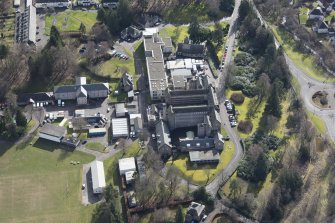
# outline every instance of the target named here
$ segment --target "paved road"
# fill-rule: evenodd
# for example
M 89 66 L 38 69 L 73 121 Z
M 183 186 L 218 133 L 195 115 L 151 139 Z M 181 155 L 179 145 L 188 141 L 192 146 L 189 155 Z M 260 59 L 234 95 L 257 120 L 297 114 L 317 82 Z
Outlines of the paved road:
M 206 186 L 206 190 L 214 196 L 216 196 L 218 191 L 220 187 L 235 171 L 237 167 L 239 162 L 243 156 L 243 150 L 241 146 L 239 137 L 236 130 L 230 127 L 230 125 L 225 107 L 223 103 L 224 101 L 224 83 L 225 73 L 227 72 L 227 68 L 224 68 L 218 79 L 216 88 L 218 92 L 218 97 L 220 104 L 220 112 L 221 120 L 228 134 L 235 145 L 236 149 L 232 159 L 225 169 L 223 169 L 213 181 Z M 226 45 L 228 47 L 227 51 L 227 55 L 225 59 L 225 64 L 229 64 L 232 59 L 234 44 L 235 40 L 236 24 L 238 16 L 238 10 L 241 0 L 235 0 L 235 7 L 230 20 L 230 28 L 228 34 L 228 39 Z

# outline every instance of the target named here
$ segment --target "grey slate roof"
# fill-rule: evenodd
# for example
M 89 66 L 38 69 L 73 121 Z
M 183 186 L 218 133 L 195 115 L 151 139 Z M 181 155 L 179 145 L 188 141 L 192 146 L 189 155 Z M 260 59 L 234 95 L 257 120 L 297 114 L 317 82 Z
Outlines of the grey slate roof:
M 324 15 L 321 9 L 317 8 L 313 8 L 315 9 L 311 10 L 309 14 L 312 15 Z
M 178 53 L 193 54 L 204 54 L 205 48 L 205 46 L 200 44 L 188 44 L 180 43 L 179 42 L 177 51 Z
M 155 127 L 156 129 L 156 133 L 158 145 L 158 149 L 160 149 L 160 147 L 164 145 L 169 145 L 167 146 L 172 147 L 171 142 L 170 133 L 169 129 L 167 125 L 164 121 L 160 120 L 156 125 Z
M 60 138 L 64 136 L 66 132 L 66 128 L 64 127 L 59 126 L 48 123 L 47 123 L 41 128 L 40 133 L 41 133 L 52 136 L 58 137 Z
M 52 101 L 52 92 L 41 92 L 39 93 L 25 93 L 18 96 L 17 101 L 18 104 L 24 104 L 28 103 L 30 99 L 31 99 L 36 102 L 47 101 Z
M 78 85 L 66 85 L 62 86 L 55 86 L 54 89 L 54 93 L 63 93 L 76 92 L 80 86 Z M 108 83 L 93 83 L 95 84 L 90 84 L 82 85 L 83 88 L 87 91 L 105 90 L 108 90 Z

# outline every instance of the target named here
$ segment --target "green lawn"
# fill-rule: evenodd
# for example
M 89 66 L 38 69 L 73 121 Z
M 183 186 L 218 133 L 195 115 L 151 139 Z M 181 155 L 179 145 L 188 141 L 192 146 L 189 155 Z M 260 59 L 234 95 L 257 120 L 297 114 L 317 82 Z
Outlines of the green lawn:
M 309 9 L 307 7 L 303 6 L 304 7 L 300 7 L 299 10 L 299 15 L 300 23 L 302 24 L 306 24 L 306 23 L 308 19 L 308 15 Z
M 105 152 L 105 146 L 98 142 L 88 142 L 85 147 L 88 149 L 93 150 L 95 150 L 101 152 Z
M 0 44 L 4 44 L 10 46 L 14 43 L 14 39 L 15 25 L 15 16 L 14 18 L 2 19 L 2 21 L 0 23 L 1 24 L 0 29 L 0 33 L 4 34 L 3 35 L 3 38 L 0 38 Z
M 179 155 L 178 158 L 172 161 L 168 161 L 166 165 L 172 165 L 178 168 L 181 173 L 184 177 L 190 177 L 191 180 L 194 184 L 203 185 L 210 182 L 218 173 L 226 167 L 231 160 L 235 152 L 235 145 L 230 141 L 225 141 L 225 144 L 224 149 L 220 156 L 220 161 L 218 165 L 201 165 L 195 166 L 189 163 L 189 160 L 188 155 L 184 154 L 183 155 Z M 208 177 L 208 172 L 209 174 L 209 180 Z
M 335 82 L 335 77 L 327 75 L 322 68 L 316 65 L 313 59 L 313 56 L 301 53 L 297 51 L 293 48 L 294 46 L 294 40 L 289 37 L 283 30 L 281 30 L 275 26 L 271 26 L 272 31 L 279 43 L 281 44 L 289 58 L 302 70 L 307 74 L 315 79 L 320 81 L 331 82 Z
M 175 44 L 182 43 L 184 40 L 188 35 L 188 26 L 180 26 L 168 25 L 164 27 L 159 31 L 161 37 L 171 37 L 172 40 Z
M 23 149 L 10 148 L 1 156 L 0 163 L 0 222 L 6 223 L 13 222 L 70 222 L 90 222 L 92 213 L 95 206 L 94 205 L 86 207 L 81 204 L 81 180 L 82 164 L 91 162 L 95 157 L 76 151 L 74 152 L 67 152 L 59 148 L 58 144 L 40 140 L 33 140 L 32 145 L 28 145 Z M 79 161 L 80 165 L 73 165 L 69 163 L 72 161 Z
M 255 113 L 251 119 L 250 119 L 253 125 L 253 129 L 252 130 L 249 134 L 244 134 L 246 133 L 239 132 L 240 137 L 244 139 L 250 137 L 257 129 L 259 125 L 262 115 L 263 112 L 265 108 L 265 100 L 263 100 Z M 245 97 L 243 104 L 239 105 L 235 105 L 235 107 L 239 114 L 238 117 L 238 121 L 246 120 L 247 118 L 247 114 L 249 110 L 249 104 L 252 103 L 252 99 L 247 97 Z M 236 91 L 228 90 L 226 93 L 226 97 L 229 98 L 234 93 L 241 93 L 241 91 Z
M 323 120 L 320 117 L 309 111 L 307 111 L 307 114 L 310 119 L 313 123 L 319 132 L 323 134 L 326 133 L 327 129 L 325 124 Z
M 49 35 L 51 26 L 54 25 L 58 28 L 59 31 L 78 31 L 81 23 L 83 23 L 86 27 L 86 32 L 90 31 L 92 27 L 96 22 L 97 13 L 95 12 L 87 12 L 89 11 L 74 10 L 70 9 L 65 11 L 56 13 L 57 14 L 46 15 L 45 22 L 45 32 L 48 36 Z

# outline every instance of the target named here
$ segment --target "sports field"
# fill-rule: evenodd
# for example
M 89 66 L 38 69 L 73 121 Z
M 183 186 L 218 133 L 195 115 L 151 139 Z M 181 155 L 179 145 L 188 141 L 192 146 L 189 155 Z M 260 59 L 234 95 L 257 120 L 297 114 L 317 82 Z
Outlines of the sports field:
M 81 178 L 82 164 L 92 161 L 94 157 L 78 152 L 67 152 L 59 148 L 57 144 L 51 143 L 44 141 L 38 140 L 20 150 L 12 147 L 2 154 L 0 158 L 0 222 L 4 223 L 11 222 L 82 222 L 90 222 L 94 206 L 85 207 L 81 203 Z M 77 165 L 70 164 L 71 161 L 78 161 L 81 163 Z

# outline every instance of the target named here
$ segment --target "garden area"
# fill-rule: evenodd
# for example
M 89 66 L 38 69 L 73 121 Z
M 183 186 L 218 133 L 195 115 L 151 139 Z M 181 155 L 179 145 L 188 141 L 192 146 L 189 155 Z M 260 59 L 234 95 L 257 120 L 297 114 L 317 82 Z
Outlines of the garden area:
M 192 164 L 189 162 L 189 158 L 187 154 L 179 155 L 176 159 L 168 160 L 167 165 L 176 167 L 180 172 L 184 178 L 189 178 L 193 184 L 201 185 L 205 185 L 212 181 L 229 163 L 233 157 L 235 152 L 235 144 L 231 141 L 225 141 L 224 148 L 220 155 L 220 161 L 218 165 L 209 164 L 207 165 L 203 164 L 203 165 Z
M 79 31 L 79 28 L 81 23 L 85 25 L 87 31 L 90 31 L 93 25 L 97 22 L 96 17 L 97 17 L 97 13 L 96 12 L 92 12 L 86 11 L 68 9 L 66 11 L 47 14 L 45 18 L 45 32 L 48 36 L 52 25 L 56 26 L 60 32 L 65 31 Z
M 94 160 L 94 157 L 78 151 L 72 152 L 68 152 L 60 148 L 58 144 L 42 140 L 33 140 L 30 144 L 21 149 L 13 147 L 9 148 L 1 154 L 0 164 L 2 167 L 0 171 L 0 221 L 5 223 L 8 222 L 69 222 L 69 218 L 73 222 L 91 222 L 91 216 L 95 205 L 85 207 L 81 203 L 81 178 L 82 164 L 88 163 Z M 78 166 L 70 163 L 73 161 L 81 162 Z

